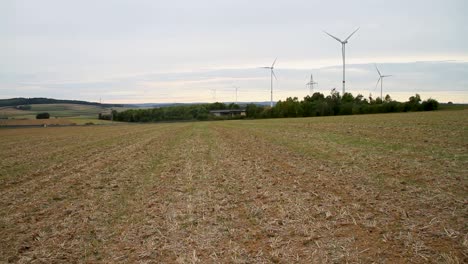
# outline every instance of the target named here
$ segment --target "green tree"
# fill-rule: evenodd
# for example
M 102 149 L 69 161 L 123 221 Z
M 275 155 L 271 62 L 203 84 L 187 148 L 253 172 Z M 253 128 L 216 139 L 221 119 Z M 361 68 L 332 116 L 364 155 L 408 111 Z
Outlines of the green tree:
M 216 102 L 209 105 L 209 110 L 223 110 L 227 109 L 227 107 L 224 103 Z
M 338 91 L 334 88 L 333 88 L 330 95 L 325 98 L 330 110 L 331 110 L 331 115 L 335 115 L 339 114 L 341 105 L 341 97 Z
M 240 106 L 238 104 L 234 103 L 230 103 L 228 106 L 228 109 L 240 109 Z
M 424 111 L 430 111 L 437 110 L 439 106 L 439 102 L 436 100 L 431 98 L 427 99 L 427 100 L 422 102 L 422 107 Z
M 350 103 L 354 102 L 355 99 L 351 93 L 344 93 L 341 99 L 342 102 L 345 103 Z
M 385 97 L 384 101 L 387 103 L 391 102 L 392 100 L 389 94 L 388 93 Z
M 358 104 L 367 102 L 362 94 L 358 94 L 354 99 L 354 102 Z
M 411 96 L 408 101 L 407 104 L 408 105 L 407 110 L 412 111 L 417 111 L 421 110 L 420 105 L 421 99 L 419 94 L 414 95 L 416 96 Z

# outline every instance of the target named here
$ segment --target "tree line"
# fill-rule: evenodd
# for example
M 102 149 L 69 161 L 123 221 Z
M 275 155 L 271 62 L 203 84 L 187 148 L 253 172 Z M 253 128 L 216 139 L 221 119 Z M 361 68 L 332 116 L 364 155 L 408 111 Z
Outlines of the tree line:
M 216 103 L 208 104 L 178 105 L 174 106 L 160 107 L 148 109 L 131 109 L 120 112 L 113 110 L 110 115 L 100 115 L 99 118 L 117 121 L 134 122 L 147 122 L 170 121 L 200 120 L 207 120 L 228 119 L 228 117 L 216 117 L 210 114 L 211 109 L 212 110 L 240 109 L 239 105 L 234 103 L 228 104 L 217 102 Z
M 389 94 L 382 100 L 379 96 L 375 99 L 370 96 L 367 98 L 360 94 L 355 97 L 350 93 L 345 93 L 342 97 L 334 88 L 328 96 L 318 92 L 315 93 L 311 96 L 307 96 L 301 101 L 296 97 L 277 102 L 275 106 L 271 108 L 267 107 L 263 107 L 251 104 L 247 105 L 247 117 L 254 118 L 268 118 L 299 117 L 327 116 L 340 115 L 364 114 L 383 113 L 401 112 L 416 111 L 426 111 L 437 110 L 439 106 L 438 101 L 430 98 L 422 102 L 419 94 L 410 97 L 407 102 L 399 102 L 391 99 Z
M 253 104 L 245 105 L 246 117 L 237 116 L 231 117 L 216 117 L 208 111 L 213 110 L 238 109 L 242 107 L 234 103 L 228 104 L 220 103 L 172 106 L 147 109 L 131 109 L 120 112 L 113 110 L 111 115 L 100 115 L 100 119 L 112 119 L 116 121 L 135 122 L 181 121 L 184 120 L 208 120 L 242 118 L 273 118 L 325 116 L 342 115 L 384 113 L 418 111 L 426 111 L 437 110 L 439 106 L 438 101 L 432 98 L 422 101 L 419 94 L 410 97 L 408 101 L 404 102 L 393 101 L 388 94 L 383 100 L 379 97 L 375 99 L 371 97 L 365 98 L 361 95 L 354 96 L 350 93 L 345 93 L 342 97 L 334 88 L 329 95 L 325 96 L 324 94 L 317 92 L 310 96 L 309 95 L 300 100 L 296 97 L 290 97 L 283 101 L 279 101 L 272 107 Z
M 102 104 L 95 102 L 91 102 L 76 100 L 65 100 L 59 99 L 43 98 L 37 97 L 39 98 L 16 98 L 4 99 L 0 99 L 0 107 L 13 106 L 25 105 L 36 104 L 60 104 L 58 103 L 67 104 L 75 104 L 90 105 L 108 107 L 115 107 L 124 106 L 120 104 Z

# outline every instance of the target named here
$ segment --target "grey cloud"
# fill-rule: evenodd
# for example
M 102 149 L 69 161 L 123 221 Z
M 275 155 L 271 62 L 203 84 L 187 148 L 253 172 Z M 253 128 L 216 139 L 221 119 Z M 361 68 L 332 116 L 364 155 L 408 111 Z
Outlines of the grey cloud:
M 340 88 L 341 62 L 340 44 L 323 34 L 322 29 L 343 37 L 358 26 L 362 26 L 347 46 L 348 82 L 351 90 L 367 91 L 373 89 L 376 78 L 369 63 L 377 61 L 385 71 L 397 76 L 384 84 L 389 91 L 465 91 L 467 86 L 466 65 L 448 62 L 403 64 L 391 61 L 438 60 L 452 59 L 468 61 L 467 3 L 462 0 L 375 1 L 371 0 L 340 1 L 296 0 L 292 1 L 248 0 L 228 1 L 164 1 L 134 0 L 72 1 L 50 0 L 38 1 L 0 1 L 0 98 L 21 95 L 55 97 L 60 96 L 89 98 L 114 91 L 132 91 L 158 100 L 157 94 L 169 94 L 161 100 L 176 98 L 192 101 L 206 100 L 207 90 L 215 88 L 228 91 L 233 84 L 243 87 L 243 93 L 269 90 L 268 72 L 253 67 L 266 65 L 279 56 L 277 75 L 279 79 L 274 88 L 283 96 L 290 90 L 299 96 L 308 75 L 314 70 L 321 89 Z M 290 61 L 323 61 L 333 61 L 336 67 L 327 68 L 312 66 L 310 70 L 297 69 Z M 114 95 L 114 100 L 126 101 L 124 96 Z M 41 87 L 42 93 L 26 87 Z M 256 94 L 255 100 L 269 99 Z M 203 70 L 211 67 L 219 70 Z

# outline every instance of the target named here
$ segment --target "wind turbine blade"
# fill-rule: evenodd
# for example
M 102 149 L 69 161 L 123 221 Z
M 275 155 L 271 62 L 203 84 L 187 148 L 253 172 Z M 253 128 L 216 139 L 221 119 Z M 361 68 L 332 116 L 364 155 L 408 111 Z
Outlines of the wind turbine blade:
M 338 38 L 332 35 L 325 31 L 322 31 L 328 35 L 341 43 L 343 42 Z
M 274 66 L 277 60 L 277 59 L 276 57 L 271 67 L 272 68 L 274 68 Z
M 376 88 L 379 83 L 382 77 L 379 77 L 379 78 L 375 86 Z M 374 89 L 375 89 L 375 88 L 374 87 Z
M 345 42 L 349 39 L 350 39 L 351 36 L 355 34 L 354 33 L 358 31 L 360 28 L 358 27 L 357 29 L 348 36 L 345 40 Z
M 381 75 L 382 77 L 382 75 L 379 70 L 376 64 L 374 64 L 377 71 L 380 77 Z
M 271 69 L 271 67 L 258 67 L 260 68 Z
M 272 68 L 272 74 L 275 78 L 277 81 L 277 78 Z
M 394 75 L 383 75 L 385 76 L 381 76 L 384 77 L 390 77 Z

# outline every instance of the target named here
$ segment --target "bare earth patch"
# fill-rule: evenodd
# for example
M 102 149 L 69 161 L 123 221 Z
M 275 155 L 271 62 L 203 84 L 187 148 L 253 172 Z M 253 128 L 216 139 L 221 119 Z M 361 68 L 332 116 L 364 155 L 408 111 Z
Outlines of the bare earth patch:
M 119 263 L 293 263 L 468 263 L 467 195 L 468 191 L 468 116 L 466 111 L 461 111 L 316 118 L 261 120 L 83 127 L 0 129 L 0 262 L 35 263 Z

